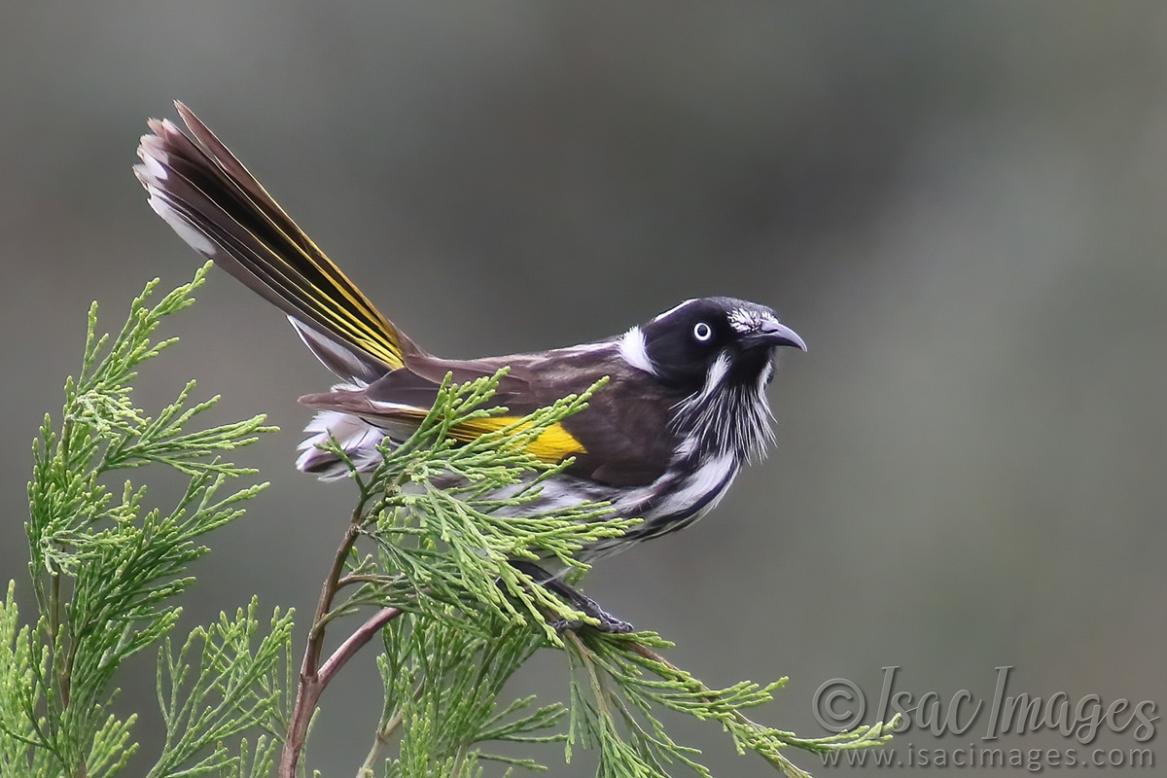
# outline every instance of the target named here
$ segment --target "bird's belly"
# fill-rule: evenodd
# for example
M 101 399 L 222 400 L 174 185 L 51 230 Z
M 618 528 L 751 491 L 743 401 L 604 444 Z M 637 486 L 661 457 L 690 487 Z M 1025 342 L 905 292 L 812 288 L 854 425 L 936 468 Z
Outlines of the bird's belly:
M 613 487 L 570 476 L 559 476 L 545 482 L 539 499 L 531 506 L 537 510 L 551 510 L 572 506 L 584 501 L 603 501 L 612 504 L 612 517 L 641 518 L 642 523 L 631 528 L 625 536 L 602 542 L 588 556 L 613 553 L 636 541 L 658 537 L 689 525 L 714 509 L 728 491 L 741 467 L 736 456 L 729 454 L 709 458 L 686 467 L 672 469 L 652 484 L 640 487 Z

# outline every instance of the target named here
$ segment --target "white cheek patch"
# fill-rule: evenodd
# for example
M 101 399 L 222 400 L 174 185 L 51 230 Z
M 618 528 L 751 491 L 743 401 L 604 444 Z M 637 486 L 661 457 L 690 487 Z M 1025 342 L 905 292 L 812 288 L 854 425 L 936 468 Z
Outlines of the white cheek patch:
M 620 339 L 619 351 L 622 358 L 630 365 L 651 374 L 655 375 L 656 371 L 647 353 L 647 347 L 643 331 L 637 326 L 633 326 Z

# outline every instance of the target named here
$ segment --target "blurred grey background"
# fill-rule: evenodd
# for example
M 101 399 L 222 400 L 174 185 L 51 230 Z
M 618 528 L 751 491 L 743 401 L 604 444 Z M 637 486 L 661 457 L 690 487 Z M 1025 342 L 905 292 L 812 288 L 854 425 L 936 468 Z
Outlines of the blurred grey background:
M 1167 700 L 1163 667 L 1167 534 L 1167 359 L 1167 5 L 1158 2 L 612 3 L 7 3 L 0 10 L 0 251 L 5 413 L 0 414 L 0 579 L 17 578 L 27 600 L 23 523 L 30 442 L 42 412 L 59 407 L 61 382 L 78 365 L 87 302 L 98 298 L 111 327 L 149 276 L 173 285 L 190 277 L 197 259 L 147 208 L 129 169 L 146 116 L 171 115 L 175 96 L 194 107 L 391 317 L 438 354 L 477 355 L 548 347 L 610 335 L 691 295 L 726 293 L 770 303 L 810 341 L 810 353 L 787 355 L 773 387 L 781 447 L 746 473 L 715 515 L 686 531 L 601 564 L 587 590 L 620 615 L 678 641 L 673 657 L 713 684 L 790 674 L 791 683 L 760 719 L 817 734 L 810 698 L 825 679 L 848 677 L 876 696 L 882 665 L 902 665 L 897 689 L 991 695 L 995 665 L 1016 665 L 1009 691 Z M 243 603 L 252 592 L 308 613 L 351 501 L 349 488 L 296 475 L 291 460 L 308 414 L 295 399 L 330 382 L 276 312 L 219 272 L 172 329 L 184 342 L 142 378 L 141 404 L 154 408 L 189 376 L 223 397 L 221 418 L 266 411 L 284 430 L 239 455 L 274 483 L 243 522 L 218 535 L 186 612 L 191 624 Z M 364 755 L 378 702 L 370 653 L 328 691 L 310 757 L 327 776 L 350 775 Z M 678 723 L 720 776 L 771 775 L 760 759 L 738 756 L 717 727 Z M 137 730 L 150 754 L 158 741 L 149 661 L 139 663 L 121 705 L 145 711 Z M 542 654 L 514 684 L 555 699 L 565 692 L 561 657 Z M 556 749 L 543 750 L 554 775 L 591 775 L 590 754 L 565 768 Z M 899 746 L 951 747 L 974 739 L 902 735 Z M 1006 741 L 1024 747 L 1073 745 L 1059 737 L 1038 735 Z M 869 774 L 821 768 L 812 756 L 795 760 L 819 774 Z

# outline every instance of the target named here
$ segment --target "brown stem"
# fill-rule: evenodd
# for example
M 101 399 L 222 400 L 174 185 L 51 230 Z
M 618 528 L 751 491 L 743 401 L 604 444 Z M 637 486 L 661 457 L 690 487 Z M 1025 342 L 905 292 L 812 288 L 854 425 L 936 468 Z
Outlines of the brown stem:
M 331 567 L 322 586 L 299 673 L 295 699 L 280 759 L 278 773 L 279 778 L 295 778 L 299 758 L 305 744 L 309 724 L 320 697 L 328 683 L 352 656 L 371 639 L 385 623 L 401 613 L 395 608 L 383 608 L 354 632 L 322 666 L 320 662 L 325 640 L 326 624 L 346 561 L 360 534 L 365 500 L 353 512 L 350 522 L 334 556 Z
M 673 664 L 662 655 L 650 648 L 638 642 L 632 642 L 630 646 L 635 653 L 645 658 L 671 668 L 676 668 Z
M 330 657 L 306 680 L 302 672 L 291 723 L 281 756 L 279 778 L 294 778 L 300 753 L 303 748 L 309 722 L 321 695 L 332 679 L 361 648 L 373 639 L 388 622 L 402 614 L 399 608 L 387 607 L 380 610 L 368 619 L 334 651 Z
M 368 619 L 342 643 L 320 667 L 318 674 L 318 682 L 322 688 L 327 685 L 339 670 L 390 621 L 402 614 L 400 609 L 393 607 L 384 607 Z

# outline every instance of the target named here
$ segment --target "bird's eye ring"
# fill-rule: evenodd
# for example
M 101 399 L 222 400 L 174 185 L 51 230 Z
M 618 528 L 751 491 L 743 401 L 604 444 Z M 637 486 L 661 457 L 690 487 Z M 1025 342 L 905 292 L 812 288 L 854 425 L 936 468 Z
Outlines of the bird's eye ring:
M 712 331 L 709 325 L 704 322 L 699 322 L 694 326 L 693 333 L 694 337 L 699 341 L 704 342 L 709 340 L 712 336 Z

